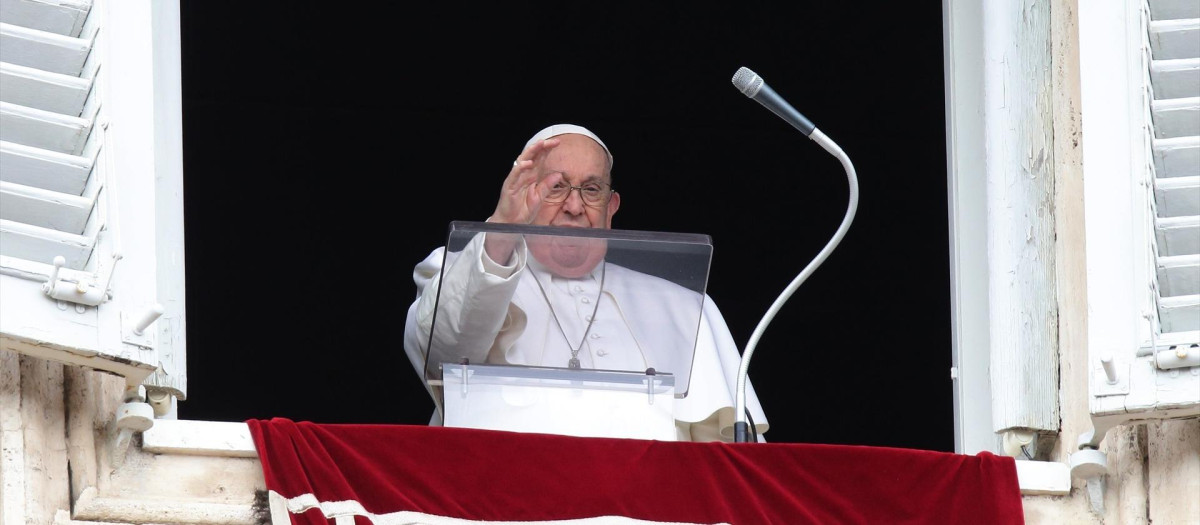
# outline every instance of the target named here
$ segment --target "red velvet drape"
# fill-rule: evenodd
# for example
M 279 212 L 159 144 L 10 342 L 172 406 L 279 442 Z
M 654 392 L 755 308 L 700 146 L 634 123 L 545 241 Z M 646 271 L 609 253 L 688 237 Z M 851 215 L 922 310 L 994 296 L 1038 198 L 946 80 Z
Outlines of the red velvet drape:
M 322 501 L 357 500 L 370 512 L 382 514 L 405 510 L 475 520 L 558 520 L 614 515 L 646 520 L 744 524 L 869 523 L 873 524 L 1024 523 L 1014 459 L 983 453 L 975 456 L 894 448 L 800 444 L 675 443 L 626 439 L 588 438 L 424 426 L 317 424 L 278 419 L 248 421 L 260 457 L 268 488 L 290 498 L 310 492 Z M 292 518 L 295 523 L 328 523 L 316 510 Z

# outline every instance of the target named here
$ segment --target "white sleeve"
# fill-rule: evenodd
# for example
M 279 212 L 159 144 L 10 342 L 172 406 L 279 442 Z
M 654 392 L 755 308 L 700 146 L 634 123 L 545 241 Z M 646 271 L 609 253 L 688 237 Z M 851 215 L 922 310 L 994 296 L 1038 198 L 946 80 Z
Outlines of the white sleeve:
M 444 247 L 435 250 L 415 267 L 413 276 L 418 292 L 416 300 L 410 305 L 405 323 L 404 346 L 406 353 L 418 374 L 425 379 L 425 356 L 432 332 L 435 353 L 438 349 L 452 350 L 456 355 L 440 355 L 438 360 L 455 362 L 464 357 L 476 363 L 484 361 L 506 317 L 509 304 L 525 267 L 527 251 L 523 241 L 517 246 L 513 260 L 507 265 L 497 264 L 484 254 L 483 245 L 484 235 L 478 235 L 459 253 L 445 253 Z

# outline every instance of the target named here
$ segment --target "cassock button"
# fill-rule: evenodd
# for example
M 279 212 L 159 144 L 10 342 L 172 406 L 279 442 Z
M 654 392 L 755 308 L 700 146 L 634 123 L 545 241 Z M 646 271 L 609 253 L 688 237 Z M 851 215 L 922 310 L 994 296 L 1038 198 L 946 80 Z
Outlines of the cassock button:
M 581 298 L 581 302 L 585 304 L 589 304 L 590 303 L 590 299 L 586 297 L 582 297 L 584 298 Z
M 592 333 L 591 336 L 591 338 L 596 339 L 600 338 L 602 336 L 598 333 Z
M 597 355 L 601 357 L 607 356 L 608 354 L 607 350 L 601 349 L 597 351 Z
M 582 292 L 583 290 L 581 286 L 576 285 L 574 288 L 574 291 L 578 293 L 578 292 Z

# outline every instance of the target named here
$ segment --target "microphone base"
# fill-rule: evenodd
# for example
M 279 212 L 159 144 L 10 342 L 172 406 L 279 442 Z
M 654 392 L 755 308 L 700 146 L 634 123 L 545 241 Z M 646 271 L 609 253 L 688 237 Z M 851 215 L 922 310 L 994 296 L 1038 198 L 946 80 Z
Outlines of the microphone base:
M 749 442 L 749 426 L 747 422 L 735 422 L 734 427 L 734 443 L 744 443 Z

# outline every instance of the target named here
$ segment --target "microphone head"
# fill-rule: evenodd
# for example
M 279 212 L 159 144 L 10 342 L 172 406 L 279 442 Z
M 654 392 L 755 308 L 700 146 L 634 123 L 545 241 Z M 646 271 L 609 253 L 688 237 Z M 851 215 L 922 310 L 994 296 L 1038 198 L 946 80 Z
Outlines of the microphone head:
M 732 78 L 733 85 L 746 96 L 752 98 L 757 95 L 764 83 L 761 77 L 746 67 L 740 67 Z

